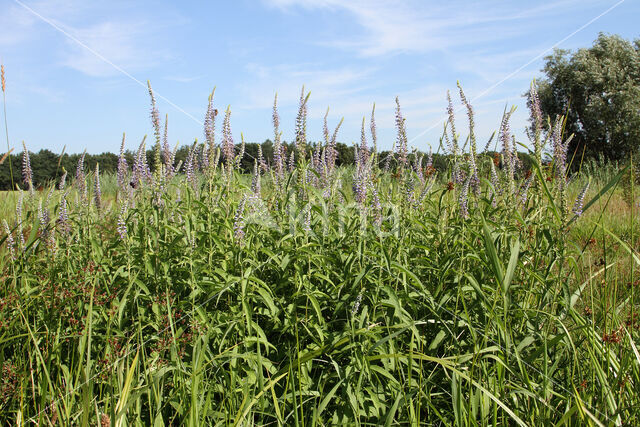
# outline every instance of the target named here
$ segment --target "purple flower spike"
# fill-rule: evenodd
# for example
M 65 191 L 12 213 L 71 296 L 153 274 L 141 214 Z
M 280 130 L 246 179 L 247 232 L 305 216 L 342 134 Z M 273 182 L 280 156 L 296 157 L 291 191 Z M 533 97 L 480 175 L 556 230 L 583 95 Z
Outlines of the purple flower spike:
M 279 130 L 279 117 L 277 109 L 277 92 L 274 99 L 272 119 L 274 128 L 274 131 L 273 162 L 275 167 L 275 179 L 278 186 L 281 182 L 283 177 L 284 169 L 283 151 L 283 147 L 281 144 L 281 134 Z
M 244 210 L 246 202 L 246 195 L 239 204 L 235 215 L 233 227 L 234 231 L 234 238 L 236 242 L 239 246 L 242 246 L 244 239 L 245 235 L 244 228 Z
M 150 113 L 152 125 L 154 129 L 154 134 L 156 139 L 156 143 L 159 144 L 161 136 L 160 129 L 160 125 L 159 112 L 156 104 L 156 100 L 151 86 L 149 81 L 147 81 L 148 85 L 148 89 L 151 100 L 151 113 Z
M 31 168 L 30 161 L 29 153 L 24 142 L 23 143 L 23 167 L 22 171 L 23 175 L 23 180 L 24 184 L 28 186 L 31 191 L 33 191 L 33 173 Z
M 196 182 L 195 170 L 195 166 L 196 158 L 195 160 L 196 150 L 196 143 L 194 143 L 191 148 L 188 154 L 186 163 L 185 168 L 185 172 L 187 181 L 195 188 Z
M 100 211 L 102 206 L 101 197 L 100 172 L 99 174 L 99 165 L 97 162 L 94 177 L 94 199 L 95 205 L 97 210 Z
M 468 177 L 460 193 L 459 200 L 460 212 L 463 219 L 465 219 L 469 216 L 468 207 L 468 192 L 470 184 L 471 177 Z
M 582 215 L 583 211 L 584 199 L 588 190 L 590 183 L 591 182 L 587 182 L 587 183 L 583 188 L 576 199 L 573 208 L 573 213 L 578 217 Z
M 228 105 L 223 122 L 222 149 L 222 153 L 225 161 L 225 165 L 228 173 L 232 173 L 231 172 L 235 159 L 235 149 L 231 130 L 230 119 L 231 113 L 230 108 Z
M 377 153 L 377 129 L 375 119 L 375 104 L 374 102 L 372 109 L 370 123 L 370 128 L 372 140 L 373 148 L 373 153 Z
M 69 216 L 67 202 L 66 200 L 67 192 L 62 194 L 59 205 L 59 210 L 57 223 L 57 227 L 61 234 L 66 234 L 70 231 Z
M 396 120 L 395 120 L 397 129 L 396 150 L 399 155 L 399 161 L 402 168 L 406 167 L 407 163 L 408 155 L 408 151 L 407 144 L 408 146 L 406 131 L 405 119 L 402 114 L 401 111 L 398 97 L 396 97 Z
M 15 243 L 12 232 L 11 231 L 7 222 L 4 218 L 3 220 L 3 225 L 7 236 L 6 241 L 7 246 L 9 250 L 10 256 L 12 261 L 15 261 L 16 257 L 15 256 Z
M 127 205 L 126 203 L 122 203 L 120 211 L 117 222 L 117 231 L 119 235 L 121 240 L 126 240 L 128 231 L 126 223 Z
M 66 183 L 67 171 L 66 171 L 63 166 L 63 175 L 62 175 L 59 183 L 58 188 L 60 191 L 64 191 Z
M 124 155 L 125 138 L 125 134 L 123 132 L 123 138 L 121 144 L 120 151 L 120 155 L 118 160 L 117 173 L 118 184 L 121 191 L 126 194 L 128 191 L 129 186 L 127 181 L 128 167 L 126 159 Z
M 298 113 L 296 118 L 295 139 L 295 144 L 300 160 L 304 160 L 306 152 L 306 133 L 307 111 L 307 103 L 309 96 L 309 92 L 305 97 L 304 85 L 301 90 Z
M 78 189 L 78 192 L 81 194 L 83 202 L 86 202 L 87 198 L 87 191 L 85 177 L 84 166 L 84 162 L 86 150 L 82 155 L 78 161 L 76 172 L 76 178 L 75 183 Z
M 458 154 L 457 133 L 456 135 L 454 109 L 451 97 L 449 91 L 447 91 L 447 102 L 448 100 L 447 113 L 448 117 L 447 122 L 449 126 L 451 133 L 451 139 L 449 139 L 448 135 L 445 133 L 447 143 L 449 150 L 452 155 L 457 156 Z

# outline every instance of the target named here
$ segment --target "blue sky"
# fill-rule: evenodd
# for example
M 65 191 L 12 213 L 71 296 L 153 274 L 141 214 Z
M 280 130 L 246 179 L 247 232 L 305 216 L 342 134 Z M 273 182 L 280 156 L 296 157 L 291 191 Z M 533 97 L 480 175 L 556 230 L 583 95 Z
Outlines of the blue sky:
M 59 153 L 66 144 L 66 152 L 118 152 L 123 131 L 127 133 L 127 148 L 135 150 L 144 134 L 151 134 L 148 92 L 137 82 L 149 79 L 160 98 L 160 114 L 169 114 L 169 139 L 184 145 L 203 138 L 202 122 L 209 92 L 217 86 L 214 103 L 221 110 L 231 105 L 234 139 L 260 142 L 272 137 L 271 108 L 277 90 L 283 138 L 291 141 L 301 85 L 310 90 L 308 133 L 311 140 L 321 139 L 324 111 L 330 106 L 329 125 L 333 126 L 344 116 L 339 140 L 348 143 L 359 140 L 362 116 L 368 116 L 375 101 L 380 148 L 389 149 L 394 141 L 394 98 L 399 95 L 411 145 L 423 150 L 437 147 L 442 130 L 448 88 L 459 106 L 455 81 L 460 81 L 475 109 L 479 146 L 498 127 L 505 105 L 517 105 L 511 126 L 522 140 L 528 116 L 522 97 L 533 78 L 542 76 L 543 56 L 554 45 L 567 49 L 590 46 L 599 32 L 618 34 L 628 39 L 639 38 L 640 2 L 595 0 L 444 2 L 408 0 L 244 0 L 212 2 L 36 0 L 2 0 L 0 23 L 0 59 L 6 68 L 8 121 L 11 145 L 20 151 L 22 139 L 33 152 L 45 148 Z M 458 112 L 458 130 L 466 137 L 465 115 L 463 109 Z M 581 30 L 587 23 L 614 6 L 611 10 Z

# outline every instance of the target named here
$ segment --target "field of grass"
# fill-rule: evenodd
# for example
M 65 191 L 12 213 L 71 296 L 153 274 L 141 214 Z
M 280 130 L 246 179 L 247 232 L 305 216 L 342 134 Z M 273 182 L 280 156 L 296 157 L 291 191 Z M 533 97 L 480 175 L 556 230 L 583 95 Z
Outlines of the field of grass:
M 275 159 L 257 159 L 253 176 L 241 175 L 235 168 L 240 154 L 230 142 L 227 116 L 221 146 L 210 143 L 193 150 L 183 170 L 178 174 L 159 136 L 153 174 L 142 155 L 132 167 L 121 166 L 119 176 L 81 175 L 53 191 L 1 194 L 2 206 L 0 318 L 0 423 L 26 425 L 635 425 L 640 423 L 640 382 L 637 208 L 625 201 L 620 184 L 625 168 L 602 165 L 567 174 L 565 139 L 553 128 L 546 146 L 553 154 L 552 166 L 541 166 L 542 141 L 535 141 L 531 171 L 520 171 L 510 133 L 504 121 L 499 136 L 504 148 L 499 159 L 477 153 L 472 132 L 469 152 L 460 151 L 457 134 L 447 135 L 452 164 L 446 175 L 434 173 L 427 158 L 406 157 L 404 122 L 400 120 L 394 166 L 388 169 L 363 136 L 354 165 L 335 168 L 330 137 L 316 152 L 305 145 L 303 107 L 294 160 L 277 149 Z

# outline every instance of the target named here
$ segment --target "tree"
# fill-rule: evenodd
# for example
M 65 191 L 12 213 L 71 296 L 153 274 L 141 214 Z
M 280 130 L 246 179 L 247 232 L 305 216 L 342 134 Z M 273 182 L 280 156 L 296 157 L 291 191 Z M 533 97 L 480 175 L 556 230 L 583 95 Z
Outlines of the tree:
M 546 62 L 543 71 L 548 78 L 540 82 L 538 90 L 542 113 L 553 122 L 558 115 L 566 115 L 565 135 L 575 135 L 569 146 L 569 153 L 581 156 L 584 149 L 585 158 L 603 155 L 606 160 L 623 160 L 632 152 L 638 152 L 640 145 L 640 39 L 636 39 L 633 43 L 615 35 L 606 35 L 601 33 L 590 48 L 582 48 L 573 53 L 569 51 L 556 49 L 553 54 L 545 58 Z

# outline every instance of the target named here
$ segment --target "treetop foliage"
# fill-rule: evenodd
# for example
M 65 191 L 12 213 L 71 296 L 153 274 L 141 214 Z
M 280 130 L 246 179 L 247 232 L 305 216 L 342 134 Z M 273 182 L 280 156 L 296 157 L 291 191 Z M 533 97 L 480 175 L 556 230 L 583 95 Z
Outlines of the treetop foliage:
M 543 114 L 552 121 L 558 116 L 566 115 L 565 135 L 575 135 L 570 144 L 569 151 L 585 158 L 596 158 L 602 154 L 608 161 L 624 160 L 632 152 L 637 152 L 640 147 L 640 38 L 632 42 L 615 35 L 607 35 L 601 33 L 590 48 L 581 48 L 574 52 L 557 48 L 553 54 L 546 57 L 546 63 L 542 71 L 546 74 L 546 79 L 539 81 L 538 93 Z

